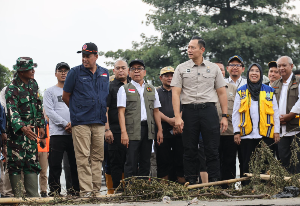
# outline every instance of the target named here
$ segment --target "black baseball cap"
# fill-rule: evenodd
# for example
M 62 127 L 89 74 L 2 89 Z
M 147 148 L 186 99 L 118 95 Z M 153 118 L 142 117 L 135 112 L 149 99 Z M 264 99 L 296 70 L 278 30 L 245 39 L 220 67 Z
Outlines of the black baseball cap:
M 278 68 L 277 67 L 277 62 L 275 61 L 270 61 L 268 64 L 268 66 L 269 68 L 274 67 Z
M 137 63 L 141 64 L 145 69 L 145 65 L 143 61 L 144 60 L 136 59 L 134 60 L 132 60 L 129 64 L 129 66 L 130 68 L 133 64 Z
M 65 62 L 61 62 L 57 64 L 56 67 L 55 71 L 56 71 L 62 67 L 66 68 L 66 69 L 70 70 L 70 66 L 66 63 Z
M 96 54 L 98 53 L 98 49 L 96 45 L 94 43 L 90 42 L 91 43 L 85 43 L 82 47 L 82 51 L 77 51 L 77 53 L 92 54 Z

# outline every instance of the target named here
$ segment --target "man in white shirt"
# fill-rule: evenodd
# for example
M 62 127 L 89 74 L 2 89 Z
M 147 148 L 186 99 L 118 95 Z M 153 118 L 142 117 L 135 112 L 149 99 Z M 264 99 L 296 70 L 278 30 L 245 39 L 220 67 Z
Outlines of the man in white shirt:
M 230 78 L 225 79 L 226 83 L 229 83 L 234 85 L 238 88 L 246 84 L 247 84 L 247 79 L 242 78 L 242 76 L 241 76 L 245 69 L 243 60 L 239 55 L 235 55 L 231 57 L 230 57 L 228 61 L 228 64 L 226 68 L 230 76 L 228 77 Z
M 290 165 L 291 153 L 291 144 L 295 137 L 296 134 L 299 137 L 300 128 L 296 129 L 299 124 L 299 120 L 295 118 L 300 108 L 300 99 L 299 101 L 300 93 L 299 83 L 300 81 L 300 77 L 295 76 L 292 71 L 293 67 L 293 62 L 291 58 L 287 56 L 282 56 L 277 61 L 277 66 L 281 75 L 281 78 L 273 83 L 272 86 L 275 90 L 276 98 L 279 104 L 280 122 L 281 128 L 281 132 L 280 134 L 281 138 L 278 144 L 279 154 L 282 165 L 287 168 L 290 173 L 300 173 L 300 164 L 295 165 L 297 166 Z M 300 158 L 300 153 L 297 153 L 298 161 Z M 297 141 L 299 145 L 299 141 L 297 140 Z
M 117 95 L 117 102 L 119 121 L 121 132 L 121 143 L 127 147 L 126 156 L 126 160 L 124 168 L 124 174 L 125 178 L 133 176 L 149 176 L 150 170 L 150 159 L 153 139 L 155 138 L 155 122 L 158 128 L 157 137 L 157 142 L 159 146 L 162 143 L 163 139 L 161 120 L 159 109 L 161 105 L 159 99 L 157 91 L 153 86 L 146 83 L 143 78 L 146 74 L 145 65 L 143 61 L 137 59 L 130 62 L 129 66 L 130 68 L 130 76 L 133 80 L 131 82 L 119 88 Z

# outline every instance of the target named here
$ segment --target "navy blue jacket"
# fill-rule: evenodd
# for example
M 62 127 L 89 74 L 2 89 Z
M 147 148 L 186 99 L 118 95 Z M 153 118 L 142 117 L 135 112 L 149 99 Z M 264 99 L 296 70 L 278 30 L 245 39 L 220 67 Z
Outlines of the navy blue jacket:
M 108 70 L 97 65 L 97 69 L 94 75 L 89 69 L 88 69 L 81 65 L 71 69 L 71 70 L 67 76 L 66 81 L 64 87 L 65 92 L 72 93 L 70 98 L 69 105 L 71 122 L 72 126 L 99 123 L 103 125 L 106 123 L 106 109 L 107 111 L 106 102 L 109 91 L 109 77 Z

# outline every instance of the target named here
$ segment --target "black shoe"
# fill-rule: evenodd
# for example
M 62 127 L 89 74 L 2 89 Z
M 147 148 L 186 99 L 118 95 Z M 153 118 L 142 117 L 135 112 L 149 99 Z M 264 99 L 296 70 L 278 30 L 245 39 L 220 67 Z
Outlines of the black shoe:
M 40 193 L 41 197 L 47 197 L 47 192 L 42 192 Z
M 187 179 L 186 182 L 189 182 L 189 185 L 192 185 L 197 184 L 197 180 L 195 179 Z

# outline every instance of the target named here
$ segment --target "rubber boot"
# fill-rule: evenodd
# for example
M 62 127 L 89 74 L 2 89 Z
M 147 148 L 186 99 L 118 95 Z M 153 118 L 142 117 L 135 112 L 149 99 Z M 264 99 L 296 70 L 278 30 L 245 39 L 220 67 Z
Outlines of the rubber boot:
M 21 175 L 9 175 L 10 182 L 12 189 L 13 195 L 14 193 L 14 197 L 22 197 L 23 193 L 22 190 L 23 192 L 23 185 L 21 179 Z
M 35 173 L 31 173 L 29 174 L 24 174 L 24 184 L 26 192 L 27 197 L 40 197 L 38 191 L 38 175 Z
M 114 194 L 113 184 L 111 175 L 110 174 L 106 174 L 105 172 L 106 179 L 106 183 L 107 189 L 108 189 L 107 194 Z

